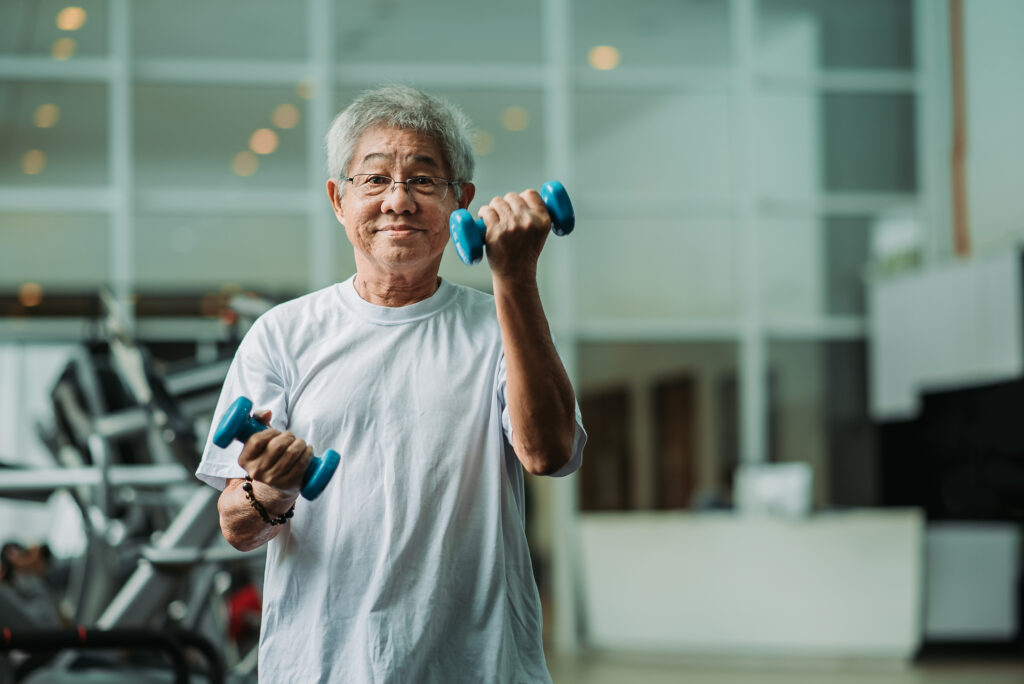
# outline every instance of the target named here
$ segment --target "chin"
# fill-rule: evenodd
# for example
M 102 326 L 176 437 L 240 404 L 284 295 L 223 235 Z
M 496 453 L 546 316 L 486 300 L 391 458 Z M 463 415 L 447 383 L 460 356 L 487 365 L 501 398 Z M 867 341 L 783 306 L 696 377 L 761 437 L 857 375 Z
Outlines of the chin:
M 420 249 L 395 247 L 390 249 L 382 250 L 378 250 L 372 255 L 379 263 L 396 267 L 411 266 L 422 263 L 430 259 L 430 255 L 424 250 Z

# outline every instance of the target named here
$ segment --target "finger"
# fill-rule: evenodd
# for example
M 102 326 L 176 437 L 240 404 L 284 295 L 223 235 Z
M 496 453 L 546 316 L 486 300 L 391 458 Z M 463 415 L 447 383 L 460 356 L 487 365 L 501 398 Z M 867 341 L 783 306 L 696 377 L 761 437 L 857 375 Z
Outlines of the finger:
M 543 199 L 539 193 L 533 189 L 528 189 L 523 192 L 520 195 L 524 202 L 532 211 L 547 215 L 548 213 L 547 207 L 544 203 Z
M 509 208 L 511 225 L 517 228 L 546 230 L 550 228 L 550 217 L 537 191 L 527 189 L 521 193 L 507 193 L 503 199 Z
M 531 189 L 527 189 L 518 196 L 524 211 L 529 217 L 529 225 L 545 230 L 550 229 L 551 225 L 551 218 L 545 204 L 539 193 L 535 190 Z
M 503 197 L 494 197 L 487 206 L 481 209 L 481 216 L 484 220 L 489 231 L 493 229 L 503 231 L 515 226 L 516 216 L 516 212 L 509 202 L 509 198 L 516 196 L 511 193 Z M 484 211 L 488 212 L 489 216 L 484 216 Z
M 304 440 L 296 438 L 286 447 L 284 451 L 275 463 L 273 468 L 275 476 L 280 477 L 285 480 L 290 480 L 296 477 L 300 477 L 304 471 L 303 466 L 303 458 L 306 452 L 311 450 L 309 446 Z
M 277 459 L 282 458 L 290 445 L 298 439 L 294 434 L 289 431 L 285 431 L 277 434 L 267 445 L 267 453 Z
M 504 201 L 514 213 L 518 213 L 526 209 L 527 204 L 525 199 L 522 194 L 509 192 L 503 198 Z
M 280 462 L 284 455 L 288 446 L 296 439 L 293 433 L 276 431 L 271 437 L 257 457 L 250 460 L 247 469 L 253 479 L 275 487 L 282 471 Z
M 483 220 L 488 229 L 496 227 L 504 218 L 508 214 L 507 205 L 502 197 L 495 197 L 488 203 L 480 208 L 479 215 Z
M 265 425 L 269 426 L 272 414 L 272 413 L 269 409 L 261 412 L 254 412 L 254 417 L 259 421 Z
M 272 440 L 281 433 L 272 427 L 252 434 L 245 442 L 242 451 L 238 458 L 238 462 L 241 467 L 255 479 L 255 475 L 253 471 L 253 464 L 261 459 L 269 444 Z

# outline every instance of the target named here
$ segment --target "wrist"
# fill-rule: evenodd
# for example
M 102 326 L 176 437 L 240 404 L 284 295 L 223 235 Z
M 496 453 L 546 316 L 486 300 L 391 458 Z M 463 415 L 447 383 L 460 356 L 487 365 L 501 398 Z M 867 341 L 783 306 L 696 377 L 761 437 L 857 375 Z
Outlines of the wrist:
M 520 292 L 524 290 L 538 290 L 538 286 L 536 274 L 536 266 L 521 268 L 508 272 L 492 271 L 492 278 L 494 289 L 494 294 L 498 295 L 500 290 Z
M 269 525 L 278 525 L 286 523 L 292 516 L 298 496 L 297 492 L 293 493 L 285 492 L 258 481 L 254 481 L 250 476 L 246 476 L 245 480 L 242 484 L 243 493 L 250 507 Z

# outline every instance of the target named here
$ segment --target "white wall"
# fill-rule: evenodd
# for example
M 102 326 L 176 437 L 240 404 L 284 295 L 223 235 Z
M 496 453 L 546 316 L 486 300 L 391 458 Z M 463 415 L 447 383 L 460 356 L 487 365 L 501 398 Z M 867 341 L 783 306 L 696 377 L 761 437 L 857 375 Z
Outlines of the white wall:
M 972 246 L 975 251 L 985 252 L 1024 242 L 1024 178 L 1024 87 L 1021 75 L 1024 71 L 1024 41 L 1021 36 L 1024 25 L 1024 4 L 1018 0 L 968 0 L 964 5 L 964 35 L 968 133 L 967 162 L 968 196 Z

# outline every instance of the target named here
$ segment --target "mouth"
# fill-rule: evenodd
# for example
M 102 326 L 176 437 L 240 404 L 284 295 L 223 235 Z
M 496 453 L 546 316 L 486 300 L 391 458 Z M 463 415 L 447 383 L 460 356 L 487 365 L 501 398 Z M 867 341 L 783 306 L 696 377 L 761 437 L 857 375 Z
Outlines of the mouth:
M 375 231 L 386 236 L 397 237 L 401 237 L 423 232 L 422 229 L 403 224 L 396 224 L 383 227 Z

